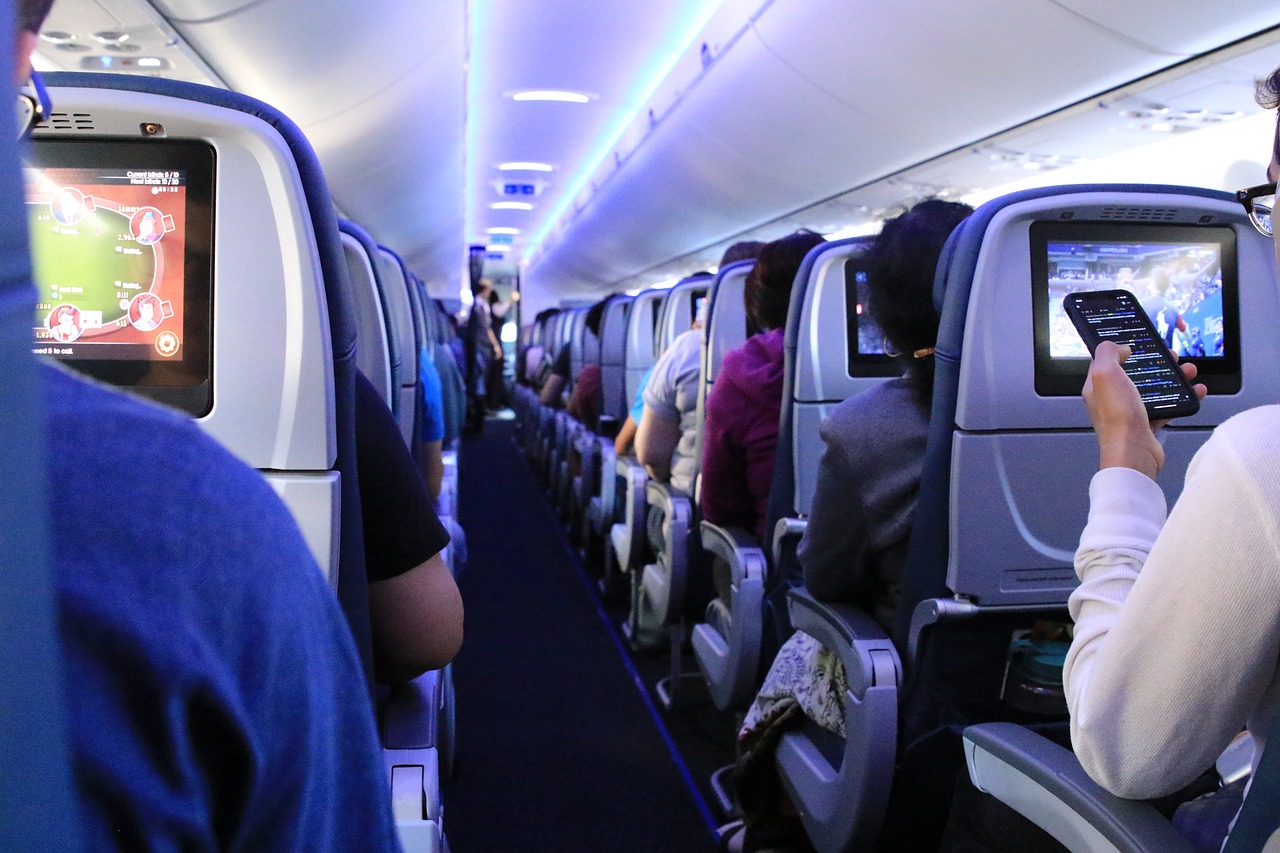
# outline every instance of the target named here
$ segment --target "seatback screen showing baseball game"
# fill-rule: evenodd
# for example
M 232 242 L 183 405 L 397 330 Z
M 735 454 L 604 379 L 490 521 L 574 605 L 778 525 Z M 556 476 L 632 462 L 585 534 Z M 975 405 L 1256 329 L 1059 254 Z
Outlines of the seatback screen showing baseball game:
M 203 142 L 156 140 L 82 140 L 36 139 L 31 142 L 25 174 L 27 208 L 35 278 L 39 296 L 33 331 L 34 351 L 102 381 L 127 388 L 200 417 L 212 408 L 212 272 L 214 151 Z
M 1197 226 L 1118 222 L 1033 222 L 1030 238 L 1035 347 L 1036 392 L 1044 396 L 1079 394 L 1089 364 L 1089 352 L 1062 307 L 1067 293 L 1121 289 L 1134 293 L 1165 345 L 1178 359 L 1194 362 L 1210 393 L 1236 393 L 1241 386 L 1236 238 L 1232 228 L 1224 226 Z

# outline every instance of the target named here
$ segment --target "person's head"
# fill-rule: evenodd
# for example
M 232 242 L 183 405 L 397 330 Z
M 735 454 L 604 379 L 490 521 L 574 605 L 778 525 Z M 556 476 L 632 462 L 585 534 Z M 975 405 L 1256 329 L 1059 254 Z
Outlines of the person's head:
M 19 0 L 15 5 L 16 14 L 14 38 L 14 85 L 21 85 L 31 74 L 30 57 L 36 46 L 39 32 L 54 0 Z
M 756 264 L 748 275 L 744 284 L 744 300 L 749 322 L 754 328 L 763 332 L 785 327 L 791 291 L 796 275 L 805 256 L 813 247 L 826 242 L 822 235 L 803 229 L 781 239 L 765 244 L 759 251 Z
M 918 203 L 907 212 L 886 222 L 869 253 L 868 276 L 870 313 L 884 334 L 887 347 L 922 368 L 914 372 L 924 381 L 917 384 L 924 390 L 931 386 L 932 360 L 927 352 L 936 344 L 940 316 L 934 307 L 933 292 L 935 272 L 942 248 L 949 235 L 973 210 L 969 205 L 933 199 Z
M 614 295 L 610 295 L 591 306 L 588 310 L 585 317 L 584 322 L 587 328 L 594 336 L 599 337 L 601 325 L 606 307 Z
M 489 280 L 485 279 L 480 279 L 472 288 L 473 299 L 488 299 L 488 295 L 492 292 L 492 286 Z
M 765 244 L 761 241 L 740 241 L 727 248 L 720 259 L 719 268 L 741 261 L 756 259 Z
M 560 313 L 560 308 L 553 307 L 545 309 L 537 314 L 535 317 L 535 324 L 544 324 L 551 318 Z
M 496 304 L 501 301 L 501 297 L 499 295 L 496 290 L 490 290 L 488 297 L 488 301 L 491 306 Z

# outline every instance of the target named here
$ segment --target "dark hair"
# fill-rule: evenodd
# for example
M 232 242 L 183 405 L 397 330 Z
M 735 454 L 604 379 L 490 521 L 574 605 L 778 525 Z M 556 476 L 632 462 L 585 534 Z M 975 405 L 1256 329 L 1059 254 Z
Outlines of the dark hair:
M 761 241 L 740 241 L 725 249 L 718 266 L 721 268 L 740 261 L 755 259 L 765 244 Z
M 949 235 L 974 210 L 966 204 L 930 199 L 917 204 L 908 211 L 885 223 L 868 256 L 869 310 L 885 336 L 886 343 L 909 362 L 908 377 L 917 393 L 917 400 L 927 411 L 932 393 L 933 361 L 931 357 L 914 358 L 914 353 L 935 346 L 940 317 L 934 306 L 934 277 L 941 251 Z
M 749 322 L 755 329 L 762 332 L 785 327 L 792 286 L 803 259 L 812 248 L 827 241 L 819 234 L 805 228 L 788 236 L 766 244 L 760 250 L 756 264 L 748 275 L 744 284 L 744 300 Z
M 557 307 L 551 307 L 539 312 L 535 317 L 535 323 L 544 323 L 561 312 L 561 309 Z
M 611 294 L 593 305 L 587 311 L 584 322 L 593 335 L 599 337 L 601 325 L 606 306 L 615 296 Z
M 19 31 L 38 33 L 52 5 L 53 0 L 19 0 L 17 7 L 17 15 L 16 24 Z
M 1258 81 L 1255 87 L 1255 99 L 1259 105 L 1268 110 L 1275 109 L 1280 106 L 1280 66 L 1266 78 Z M 1280 161 L 1280 126 L 1278 126 L 1276 136 L 1273 142 L 1273 151 L 1276 158 Z

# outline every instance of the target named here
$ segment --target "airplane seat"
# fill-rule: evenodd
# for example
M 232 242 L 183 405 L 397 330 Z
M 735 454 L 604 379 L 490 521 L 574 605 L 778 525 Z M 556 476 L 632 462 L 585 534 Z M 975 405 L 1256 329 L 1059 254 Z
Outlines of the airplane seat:
M 684 609 L 687 550 L 690 534 L 696 530 L 692 494 L 649 479 L 645 486 L 645 501 L 652 507 L 657 507 L 662 519 L 664 542 L 677 545 L 653 554 L 654 560 L 632 575 L 631 616 L 629 621 L 636 636 L 653 637 L 679 629 L 677 613 Z M 700 300 L 704 300 L 713 281 L 712 275 L 699 273 L 680 280 L 668 290 L 654 330 L 654 362 L 658 361 L 674 340 L 692 328 Z M 664 702 L 669 702 L 666 680 L 659 687 Z
M 649 508 L 646 528 L 655 522 L 662 524 L 662 548 L 650 542 L 653 558 L 639 573 L 634 573 L 630 621 L 634 643 L 666 631 L 671 655 L 671 674 L 659 682 L 656 690 L 666 708 L 679 701 L 681 682 L 701 677 L 694 673 L 683 673 L 682 650 L 686 641 L 687 610 L 701 610 L 711 583 L 704 583 L 703 550 L 697 533 L 699 513 L 696 497 L 701 455 L 702 408 L 695 399 L 695 443 L 691 484 L 687 491 L 668 482 L 647 481 L 644 495 Z M 690 332 L 699 339 L 699 364 L 704 358 L 706 327 L 692 330 L 719 277 L 699 274 L 683 279 L 670 289 L 659 319 L 658 342 L 664 353 L 681 333 Z M 736 282 L 741 271 L 727 267 L 722 273 Z M 721 329 L 730 336 L 737 332 L 725 323 Z M 703 371 L 699 369 L 700 393 Z M 741 331 L 745 339 L 745 323 Z
M 615 460 L 615 499 L 613 507 L 603 506 L 610 515 L 608 525 L 608 541 L 605 551 L 604 584 L 609 584 L 642 565 L 648 550 L 646 531 L 647 506 L 645 497 L 646 471 L 636 460 L 633 452 Z M 658 328 L 658 319 L 670 291 L 656 289 L 643 291 L 634 298 L 627 323 L 624 362 L 627 401 L 634 401 L 642 382 L 655 363 L 655 340 Z
M 1187 464 L 1215 425 L 1242 410 L 1276 398 L 1280 377 L 1266 367 L 1280 354 L 1280 345 L 1269 332 L 1280 319 L 1280 299 L 1271 283 L 1272 247 L 1254 230 L 1232 196 L 1208 190 L 1165 186 L 1094 185 L 1043 188 L 1012 194 L 985 204 L 957 228 L 943 249 L 935 281 L 935 301 L 941 316 L 929 437 L 897 616 L 889 636 L 875 625 L 853 626 L 829 605 L 793 591 L 791 609 L 822 642 L 843 636 L 846 646 L 838 650 L 852 674 L 845 762 L 859 761 L 850 744 L 884 740 L 906 745 L 899 755 L 875 760 L 858 779 L 833 767 L 801 732 L 784 735 L 777 756 L 783 779 L 818 850 L 846 849 L 873 841 L 906 847 L 935 845 L 946 820 L 955 776 L 963 767 L 960 730 L 969 723 L 1012 721 L 1052 732 L 1065 730 L 1065 702 L 1032 702 L 1052 693 L 1019 664 L 1028 629 L 1067 621 L 1066 600 L 1077 583 L 1071 561 L 1087 516 L 1088 484 L 1096 468 L 1096 442 L 1078 393 L 1089 361 L 1073 329 L 1060 313 L 1061 298 L 1072 289 L 1113 289 L 1117 276 L 1169 261 L 1200 267 L 1205 289 L 1188 295 L 1187 323 L 1223 331 L 1225 357 L 1201 369 L 1211 391 L 1197 415 L 1168 427 L 1164 435 L 1167 464 L 1158 481 L 1172 503 L 1181 487 Z M 854 658 L 866 652 L 884 664 L 870 678 Z M 1237 292 L 1236 281 L 1267 280 L 1268 287 Z M 1215 268 L 1224 286 L 1212 285 Z
M 388 286 L 384 297 L 391 309 L 387 313 L 387 318 L 391 323 L 392 341 L 401 354 L 398 393 L 400 399 L 399 418 L 402 434 L 411 450 L 416 446 L 421 410 L 418 404 L 420 394 L 419 377 L 421 344 L 407 270 L 400 256 L 378 244 L 376 258 L 381 274 L 380 279 Z
M 378 292 L 377 273 L 371 252 L 373 244 L 366 233 L 361 240 L 362 229 L 350 222 L 340 220 L 339 227 L 357 325 L 359 345 L 356 350 L 356 365 L 371 383 L 390 410 L 398 403 L 392 366 L 392 356 L 383 304 Z
M 33 134 L 32 151 L 38 157 L 79 156 L 80 146 L 91 143 L 124 168 L 186 172 L 188 200 L 197 203 L 203 192 L 215 201 L 208 224 L 212 254 L 206 280 L 193 253 L 184 258 L 196 274 L 187 280 L 180 351 L 198 367 L 202 348 L 207 346 L 209 373 L 179 394 L 141 387 L 134 390 L 187 409 L 206 431 L 249 465 L 258 468 L 291 510 L 320 565 L 337 591 L 371 685 L 368 607 L 355 450 L 354 378 L 357 331 L 337 224 L 324 177 L 310 145 L 292 122 L 272 107 L 237 93 L 174 81 L 116 75 L 58 73 L 45 78 L 61 109 L 90 117 L 71 132 L 44 126 Z M 439 835 L 438 800 L 422 810 L 406 831 Z M 188 221 L 187 248 L 198 251 L 202 224 L 197 216 Z M 157 348 L 163 356 L 173 345 L 157 336 Z M 174 224 L 160 217 L 156 220 L 166 234 Z M 100 207 L 111 210 L 109 197 Z
M 734 609 L 759 610 L 765 569 L 763 556 L 753 533 L 719 527 L 701 519 L 697 531 L 710 568 L 710 560 L 721 560 L 729 567 L 734 595 L 732 602 L 725 602 L 712 592 L 703 612 L 693 626 L 691 642 L 697 662 L 717 707 L 724 710 L 743 704 L 735 694 L 738 672 L 733 668 L 738 660 L 751 660 L 749 681 L 755 682 L 755 653 L 750 649 L 729 650 L 727 642 L 742 637 L 732 632 Z M 743 344 L 750 335 L 744 297 L 746 279 L 756 261 L 751 259 L 729 265 L 719 270 L 707 296 L 701 357 L 701 372 L 697 401 L 698 435 L 696 454 L 701 460 L 706 401 L 718 376 L 725 353 Z M 690 602 L 695 607 L 704 602 Z
M 584 454 L 589 455 L 594 449 L 594 442 L 590 441 L 599 423 L 586 423 L 566 410 L 559 415 L 564 421 L 566 430 L 555 490 L 561 515 L 570 523 L 570 533 L 576 532 L 581 524 L 582 490 L 581 474 L 584 463 L 590 464 L 590 459 L 584 459 Z M 576 393 L 582 371 L 589 365 L 599 366 L 600 344 L 598 337 L 584 324 L 588 308 L 580 312 L 584 322 L 576 329 L 576 336 L 572 345 L 578 356 L 578 365 L 570 384 L 571 394 Z M 598 415 L 598 396 L 596 403 Z
M 760 543 L 752 531 L 722 528 L 703 521 L 701 529 L 704 546 L 730 568 L 735 592 L 731 601 L 715 599 L 707 609 L 705 620 L 694 628 L 694 649 L 718 705 L 725 709 L 746 707 L 773 655 L 793 630 L 785 611 L 786 590 L 799 583 L 801 574 L 793 553 L 811 505 L 822 447 L 817 430 L 832 406 L 877 384 L 897 370 L 885 356 L 858 352 L 856 334 L 859 299 L 857 292 L 861 256 L 872 242 L 870 238 L 853 238 L 820 244 L 803 260 L 792 289 L 784 340 L 784 383 L 775 466 L 765 527 L 775 538 Z M 741 313 L 732 322 L 746 324 L 745 309 L 735 305 Z M 719 317 L 723 306 L 713 303 L 713 316 Z
M 628 416 L 631 402 L 626 396 L 626 337 L 633 300 L 631 296 L 619 295 L 608 303 L 601 321 L 600 352 L 601 385 L 600 392 L 600 422 L 596 435 L 591 438 L 594 449 L 584 448 L 584 453 L 591 458 L 584 465 L 584 479 L 579 489 L 583 505 L 582 514 L 581 537 L 588 551 L 605 535 L 614 510 L 617 478 L 614 474 L 617 462 L 613 439 Z

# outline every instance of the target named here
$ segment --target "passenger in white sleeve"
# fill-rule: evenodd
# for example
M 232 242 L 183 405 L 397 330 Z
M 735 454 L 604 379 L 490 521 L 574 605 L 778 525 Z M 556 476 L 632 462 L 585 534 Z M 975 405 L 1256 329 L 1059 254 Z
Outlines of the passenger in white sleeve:
M 1128 798 L 1152 798 L 1177 791 L 1209 767 L 1245 726 L 1256 740 L 1255 767 L 1280 702 L 1280 405 L 1264 406 L 1239 414 L 1220 425 L 1192 460 L 1179 501 L 1166 516 L 1165 496 L 1153 480 L 1165 460 L 1134 386 L 1120 367 L 1128 350 L 1106 342 L 1098 347 L 1083 393 L 1100 446 L 1100 469 L 1090 485 L 1090 514 L 1074 562 L 1082 583 L 1069 600 L 1077 628 L 1064 671 L 1074 749 L 1087 773 L 1111 792 Z M 1280 105 L 1280 71 L 1259 85 L 1259 101 L 1269 109 Z M 1280 137 L 1276 139 L 1267 178 L 1274 183 L 1280 170 Z M 1209 849 L 1216 849 L 1226 832 L 1235 808 L 1228 811 Z M 1194 379 L 1195 367 L 1184 365 L 1184 372 Z

